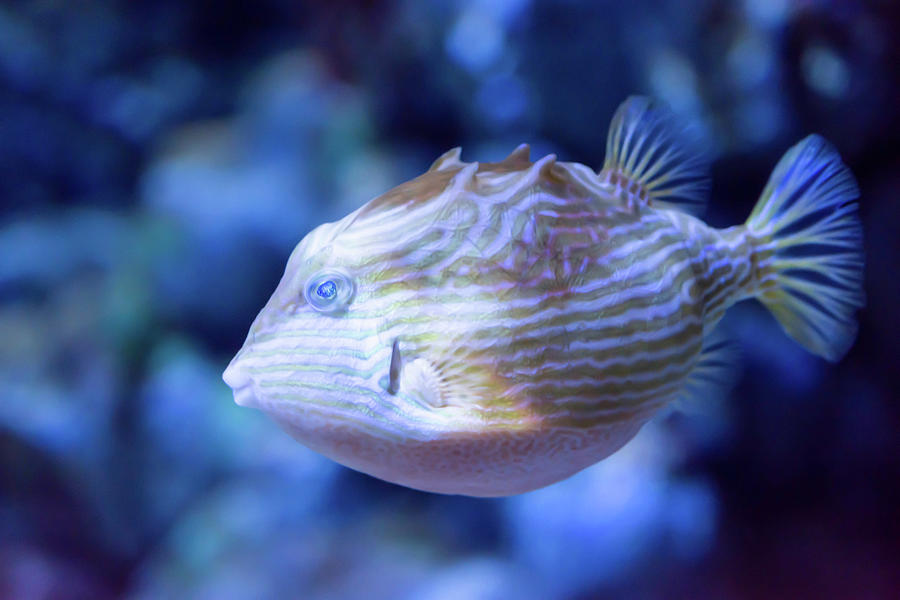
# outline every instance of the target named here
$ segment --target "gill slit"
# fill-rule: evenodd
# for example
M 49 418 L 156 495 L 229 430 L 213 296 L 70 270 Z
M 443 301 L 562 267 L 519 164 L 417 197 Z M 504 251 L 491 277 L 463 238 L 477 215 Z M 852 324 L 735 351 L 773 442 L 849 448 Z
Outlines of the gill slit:
M 389 370 L 389 382 L 387 390 L 390 394 L 395 395 L 398 393 L 399 389 L 400 381 L 399 381 L 402 364 L 398 338 L 394 338 L 392 346 L 392 352 Z

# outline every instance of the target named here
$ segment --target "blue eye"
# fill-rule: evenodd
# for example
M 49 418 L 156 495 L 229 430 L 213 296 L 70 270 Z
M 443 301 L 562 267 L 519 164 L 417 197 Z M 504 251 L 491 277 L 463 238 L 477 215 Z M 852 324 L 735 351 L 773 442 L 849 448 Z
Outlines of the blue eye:
M 318 285 L 316 289 L 316 295 L 320 298 L 327 300 L 331 300 L 336 296 L 337 292 L 337 286 L 332 280 L 328 280 Z
M 309 279 L 304 289 L 304 296 L 308 304 L 317 311 L 328 313 L 337 313 L 345 310 L 352 300 L 355 292 L 355 287 L 353 281 L 348 274 L 339 270 L 327 270 L 318 272 Z

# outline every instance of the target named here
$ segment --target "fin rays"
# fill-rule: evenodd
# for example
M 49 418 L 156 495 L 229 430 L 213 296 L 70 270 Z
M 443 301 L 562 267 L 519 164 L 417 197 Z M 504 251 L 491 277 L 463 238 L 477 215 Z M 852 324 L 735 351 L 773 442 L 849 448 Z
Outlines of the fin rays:
M 829 143 L 819 136 L 811 135 L 790 149 L 777 165 L 747 223 L 747 228 L 760 237 L 757 252 L 771 254 L 765 265 L 761 266 L 759 298 L 772 312 L 788 334 L 812 352 L 832 361 L 838 360 L 849 348 L 855 338 L 857 326 L 854 314 L 865 302 L 862 284 L 863 255 L 861 226 L 854 201 L 859 195 L 853 176 Z
M 732 388 L 739 374 L 740 352 L 738 345 L 724 334 L 720 327 L 704 338 L 703 346 L 696 364 L 687 377 L 676 402 L 678 408 L 687 412 L 702 411 L 709 401 L 723 398 Z
M 637 193 L 646 197 L 646 202 L 695 214 L 703 212 L 709 187 L 707 159 L 695 149 L 694 137 L 687 128 L 680 126 L 669 111 L 644 97 L 632 96 L 622 103 L 613 117 L 608 134 L 606 156 L 600 176 L 616 184 L 620 177 L 637 186 Z

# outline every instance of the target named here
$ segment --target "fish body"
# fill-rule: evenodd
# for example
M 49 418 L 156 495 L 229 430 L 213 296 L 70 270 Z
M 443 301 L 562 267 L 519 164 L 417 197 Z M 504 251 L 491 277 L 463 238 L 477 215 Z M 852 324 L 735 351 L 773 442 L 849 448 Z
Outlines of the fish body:
M 251 327 L 246 343 L 224 373 L 238 403 L 263 409 L 300 442 L 345 465 L 392 482 L 434 492 L 494 496 L 524 492 L 559 481 L 615 452 L 664 406 L 690 394 L 703 396 L 727 379 L 722 350 L 711 333 L 727 308 L 743 298 L 758 297 L 771 308 L 787 331 L 812 351 L 834 360 L 847 350 L 856 331 L 852 312 L 862 304 L 860 234 L 854 211 L 855 184 L 835 153 L 821 138 L 810 137 L 785 155 L 748 223 L 718 231 L 696 217 L 706 185 L 702 163 L 683 142 L 684 134 L 663 110 L 642 98 L 630 98 L 613 117 L 605 165 L 598 173 L 582 164 L 557 161 L 553 154 L 533 162 L 524 144 L 498 163 L 463 163 L 457 148 L 443 155 L 426 173 L 387 192 L 336 223 L 322 225 L 303 239 L 291 255 L 282 281 Z M 818 210 L 825 216 L 811 224 L 802 221 Z M 814 244 L 819 254 L 811 258 L 802 251 Z

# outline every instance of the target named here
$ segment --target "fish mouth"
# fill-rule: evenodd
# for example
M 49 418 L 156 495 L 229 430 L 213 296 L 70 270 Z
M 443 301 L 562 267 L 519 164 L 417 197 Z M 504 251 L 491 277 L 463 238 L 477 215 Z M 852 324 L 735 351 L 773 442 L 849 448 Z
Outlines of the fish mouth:
M 400 382 L 400 375 L 402 367 L 402 359 L 399 347 L 399 342 L 398 338 L 394 338 L 392 345 L 392 351 L 389 372 L 389 378 L 387 390 L 391 395 L 395 395 L 399 392 Z
M 226 369 L 223 373 L 222 377 L 225 383 L 233 390 L 235 403 L 241 406 L 257 408 L 259 403 L 256 397 L 252 379 L 246 371 L 240 365 L 237 361 L 233 361 Z

